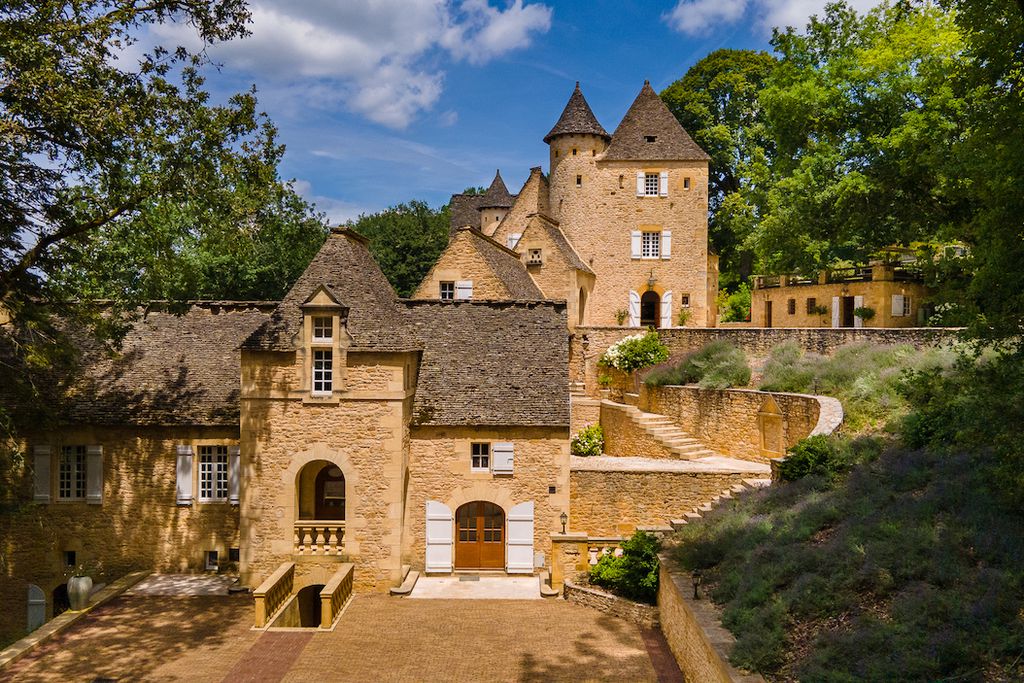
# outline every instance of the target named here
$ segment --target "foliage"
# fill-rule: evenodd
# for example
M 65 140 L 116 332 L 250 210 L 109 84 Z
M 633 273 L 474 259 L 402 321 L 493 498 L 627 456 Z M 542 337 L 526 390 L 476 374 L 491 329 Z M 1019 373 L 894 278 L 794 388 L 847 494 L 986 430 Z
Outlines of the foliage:
M 875 308 L 867 307 L 858 307 L 853 310 L 853 315 L 865 321 L 871 320 L 876 314 Z
M 370 249 L 385 275 L 401 297 L 410 297 L 434 264 L 448 243 L 450 224 L 449 211 L 446 205 L 435 211 L 424 202 L 415 200 L 389 208 L 377 213 L 360 215 L 351 226 L 370 240 Z
M 884 346 L 861 343 L 850 344 L 838 349 L 830 356 L 806 353 L 795 343 L 784 343 L 773 348 L 764 367 L 760 390 L 820 394 L 838 398 L 844 407 L 844 429 L 853 432 L 880 429 L 906 415 L 909 406 L 900 393 L 902 373 L 916 369 L 947 368 L 954 363 L 955 353 L 952 349 L 935 348 L 919 351 L 908 345 Z
M 619 309 L 615 311 L 615 317 L 617 325 L 622 326 L 628 317 L 628 311 L 625 309 Z
M 655 604 L 657 596 L 659 576 L 659 566 L 658 553 L 660 549 L 660 542 L 654 535 L 638 530 L 622 544 L 622 555 L 617 557 L 612 554 L 603 555 L 590 571 L 590 583 L 610 590 L 629 599 Z
M 751 304 L 751 287 L 745 282 L 741 282 L 735 290 L 730 292 L 721 289 L 718 295 L 718 304 L 719 316 L 722 322 L 742 322 L 750 320 Z
M 603 429 L 599 423 L 593 425 L 589 425 L 580 430 L 571 440 L 571 454 L 578 456 L 598 456 L 603 453 L 604 445 Z
M 677 326 L 684 327 L 691 320 L 692 316 L 692 311 L 688 308 L 681 308 L 678 314 L 677 319 Z
M 613 379 L 610 375 L 606 374 L 602 374 L 597 377 L 597 384 L 603 388 L 608 388 L 613 383 Z
M 751 377 L 751 369 L 743 350 L 724 340 L 717 340 L 706 345 L 696 352 L 688 356 L 676 366 L 652 371 L 645 379 L 645 383 L 652 386 L 689 384 L 696 383 L 703 389 L 723 389 L 731 387 L 748 385 Z
M 614 343 L 603 353 L 598 362 L 599 367 L 613 368 L 623 372 L 628 373 L 663 362 L 668 359 L 668 348 L 661 341 L 657 333 L 653 329 L 643 334 L 630 335 Z
M 721 505 L 696 524 L 687 525 L 675 537 L 680 543 L 673 555 L 687 570 L 702 568 L 708 595 L 723 607 L 723 623 L 738 638 L 731 661 L 779 680 L 847 681 L 862 680 L 1021 680 L 1020 656 L 1024 643 L 1018 617 L 1024 607 L 1024 569 L 1018 559 L 1024 554 L 1024 517 L 1019 506 L 998 507 L 992 500 L 988 471 L 999 464 L 988 454 L 911 452 L 890 448 L 877 457 L 878 442 L 866 444 L 867 452 L 854 455 L 862 462 L 831 484 L 812 474 L 792 483 L 780 483 Z
M 882 443 L 877 437 L 863 437 L 852 443 L 845 438 L 819 434 L 801 440 L 790 449 L 786 458 L 778 463 L 780 478 L 785 481 L 794 481 L 809 476 L 817 477 L 830 486 L 836 484 L 842 474 L 846 473 L 853 465 L 866 457 L 875 456 L 880 452 Z

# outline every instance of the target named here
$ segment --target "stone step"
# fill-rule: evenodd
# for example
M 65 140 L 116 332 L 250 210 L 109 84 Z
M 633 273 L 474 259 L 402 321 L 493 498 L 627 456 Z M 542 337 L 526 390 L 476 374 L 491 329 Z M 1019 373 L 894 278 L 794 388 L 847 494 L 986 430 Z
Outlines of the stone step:
M 686 432 L 682 430 L 675 426 L 666 426 L 662 427 L 645 427 L 647 431 L 653 434 L 666 434 L 671 433 L 686 434 Z
M 662 443 L 669 448 L 683 448 L 691 446 L 698 446 L 702 447 L 704 445 L 699 441 L 692 438 L 679 438 L 675 439 L 668 439 L 662 440 Z
M 743 482 L 751 488 L 763 488 L 771 485 L 772 481 L 771 479 L 762 479 L 752 478 L 750 479 L 744 479 Z
M 679 531 L 681 528 L 689 523 L 687 519 L 683 518 L 684 519 L 676 519 L 670 520 L 670 524 L 674 530 Z

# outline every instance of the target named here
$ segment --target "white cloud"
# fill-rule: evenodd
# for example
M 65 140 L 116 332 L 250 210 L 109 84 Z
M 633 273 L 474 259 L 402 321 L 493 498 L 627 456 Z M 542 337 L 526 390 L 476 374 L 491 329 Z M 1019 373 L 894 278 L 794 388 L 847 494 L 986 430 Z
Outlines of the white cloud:
M 326 214 L 330 225 L 341 225 L 357 218 L 360 214 L 369 212 L 368 210 L 353 203 L 331 197 L 315 194 L 312 185 L 308 180 L 296 179 L 291 182 L 293 189 L 302 197 L 315 205 L 316 209 Z
M 528 45 L 536 34 L 549 30 L 552 10 L 547 5 L 516 0 L 499 9 L 482 0 L 382 0 L 301 0 L 255 0 L 251 5 L 251 36 L 209 49 L 212 59 L 257 76 L 260 82 L 273 81 L 275 86 L 285 85 L 312 106 L 343 106 L 373 121 L 394 128 L 404 128 L 421 112 L 432 109 L 443 91 L 444 59 L 464 60 L 476 66 Z M 166 24 L 153 29 L 163 40 L 178 43 L 195 42 L 183 26 Z
M 810 16 L 823 13 L 828 0 L 679 0 L 675 6 L 663 17 L 670 27 L 685 34 L 694 35 L 707 31 L 721 24 L 734 24 L 747 19 L 766 32 L 775 27 L 793 26 L 803 28 Z M 850 5 L 861 12 L 881 4 L 881 0 L 847 0 Z

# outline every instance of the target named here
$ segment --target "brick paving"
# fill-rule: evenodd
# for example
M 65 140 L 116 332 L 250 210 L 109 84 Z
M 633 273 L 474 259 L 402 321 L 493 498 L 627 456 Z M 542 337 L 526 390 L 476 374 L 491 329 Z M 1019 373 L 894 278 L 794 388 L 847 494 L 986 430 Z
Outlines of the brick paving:
M 652 635 L 625 621 L 560 600 L 409 600 L 380 595 L 358 595 L 353 599 L 333 632 L 285 631 L 251 631 L 251 599 L 244 596 L 174 598 L 159 596 L 122 596 L 87 617 L 53 641 L 0 673 L 0 679 L 16 681 L 92 681 L 99 678 L 127 681 L 369 681 L 678 681 Z

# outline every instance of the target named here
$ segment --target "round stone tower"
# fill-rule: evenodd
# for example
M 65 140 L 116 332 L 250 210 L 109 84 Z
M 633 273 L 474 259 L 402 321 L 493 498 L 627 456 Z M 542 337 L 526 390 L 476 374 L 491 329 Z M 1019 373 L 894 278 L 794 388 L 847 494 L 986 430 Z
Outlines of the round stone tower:
M 503 181 L 498 170 L 490 186 L 481 199 L 478 205 L 480 216 L 480 224 L 479 229 L 488 236 L 493 236 L 498 225 L 513 205 L 514 200 Z
M 598 121 L 582 93 L 577 80 L 576 86 L 558 121 L 544 139 L 549 146 L 550 189 L 549 193 L 552 218 L 560 221 L 567 204 L 582 207 L 588 203 L 587 196 L 591 194 L 592 185 L 596 180 L 595 161 L 605 150 L 611 138 Z

